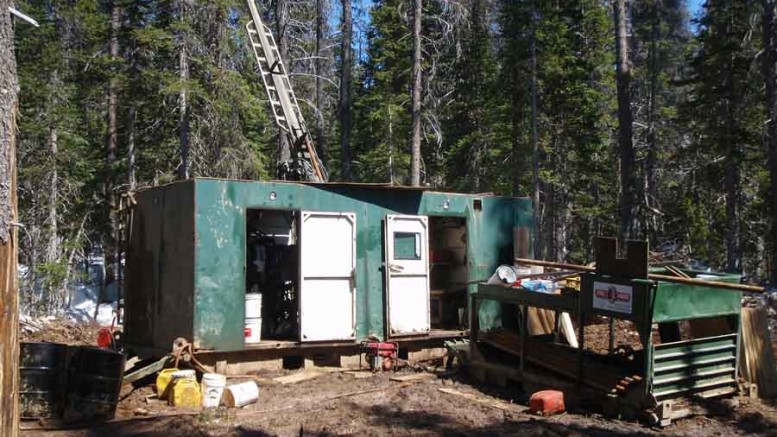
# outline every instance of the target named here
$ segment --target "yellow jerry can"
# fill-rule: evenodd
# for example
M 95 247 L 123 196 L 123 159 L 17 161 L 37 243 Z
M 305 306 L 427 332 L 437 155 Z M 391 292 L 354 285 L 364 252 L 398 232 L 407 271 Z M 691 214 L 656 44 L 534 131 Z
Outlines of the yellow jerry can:
M 199 385 L 195 379 L 185 378 L 174 380 L 170 395 L 170 400 L 172 405 L 178 407 L 197 408 L 201 406 L 201 393 Z
M 160 371 L 157 377 L 156 382 L 156 390 L 157 394 L 160 399 L 166 399 L 165 392 L 167 387 L 173 379 L 173 374 L 180 370 L 176 368 L 168 368 Z

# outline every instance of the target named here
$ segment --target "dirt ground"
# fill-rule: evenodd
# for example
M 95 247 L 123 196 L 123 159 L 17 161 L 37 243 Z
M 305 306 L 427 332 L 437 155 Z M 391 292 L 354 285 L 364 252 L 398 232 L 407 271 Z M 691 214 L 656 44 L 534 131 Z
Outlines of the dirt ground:
M 397 372 L 380 373 L 361 378 L 345 372 L 330 372 L 312 379 L 288 385 L 272 384 L 261 378 L 259 402 L 240 409 L 222 408 L 205 412 L 177 410 L 160 401 L 145 399 L 153 393 L 153 386 L 125 387 L 115 421 L 91 428 L 41 432 L 34 423 L 24 423 L 23 436 L 69 437 L 107 435 L 115 436 L 253 436 L 276 435 L 445 435 L 478 436 L 492 435 L 539 436 L 615 436 L 684 435 L 689 436 L 770 435 L 777 436 L 777 408 L 758 401 L 740 398 L 735 409 L 721 405 L 708 415 L 680 420 L 664 429 L 652 429 L 643 424 L 608 419 L 579 409 L 558 416 L 543 418 L 524 412 L 505 411 L 455 395 L 441 392 L 440 388 L 446 387 L 508 403 L 526 404 L 526 394 L 477 384 L 465 376 L 454 374 L 408 385 L 388 380 Z M 356 394 L 377 388 L 381 390 Z M 408 369 L 398 374 L 411 374 Z M 278 375 L 267 374 L 264 378 Z

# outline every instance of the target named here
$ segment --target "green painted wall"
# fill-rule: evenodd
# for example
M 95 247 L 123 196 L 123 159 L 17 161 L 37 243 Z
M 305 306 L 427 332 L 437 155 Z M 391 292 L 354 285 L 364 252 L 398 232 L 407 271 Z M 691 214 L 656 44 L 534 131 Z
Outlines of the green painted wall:
M 195 263 L 194 282 L 195 306 L 193 338 L 198 347 L 225 351 L 243 349 L 245 262 L 245 211 L 252 208 L 347 212 L 356 213 L 357 237 L 356 303 L 356 326 L 357 340 L 372 334 L 383 338 L 385 332 L 382 260 L 383 254 L 383 219 L 388 214 L 397 214 L 465 217 L 467 222 L 469 276 L 471 280 L 488 278 L 499 263 L 509 261 L 512 256 L 512 227 L 517 226 L 531 226 L 531 205 L 529 199 L 471 195 L 357 185 L 315 185 L 278 182 L 259 182 L 205 179 L 196 179 L 195 184 Z M 495 319 L 500 308 L 496 306 L 482 310 Z M 476 198 L 482 201 L 481 210 L 475 210 L 473 202 Z

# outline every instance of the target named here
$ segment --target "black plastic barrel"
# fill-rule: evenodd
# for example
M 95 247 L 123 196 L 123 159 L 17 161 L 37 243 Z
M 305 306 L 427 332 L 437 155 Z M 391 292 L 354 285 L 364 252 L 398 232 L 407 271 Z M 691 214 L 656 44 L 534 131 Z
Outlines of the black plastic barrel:
M 67 422 L 86 422 L 108 420 L 114 417 L 119 397 L 125 362 L 124 355 L 110 350 L 91 347 L 72 348 L 69 366 L 63 418 Z
M 68 348 L 65 344 L 52 343 L 22 342 L 20 346 L 20 386 L 19 390 L 20 416 L 24 418 L 51 418 L 58 417 L 61 413 L 64 399 Z

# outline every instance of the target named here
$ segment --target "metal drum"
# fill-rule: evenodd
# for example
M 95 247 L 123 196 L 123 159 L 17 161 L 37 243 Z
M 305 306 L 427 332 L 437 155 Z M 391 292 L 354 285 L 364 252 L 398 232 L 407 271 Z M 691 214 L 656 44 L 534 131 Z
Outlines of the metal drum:
M 124 355 L 110 350 L 91 347 L 81 347 L 73 349 L 69 367 L 63 419 L 67 422 L 83 422 L 108 420 L 114 417 L 119 397 L 125 362 Z
M 62 407 L 65 384 L 68 347 L 64 344 L 52 343 L 20 342 L 20 386 L 19 390 L 20 418 L 50 418 L 59 417 Z

